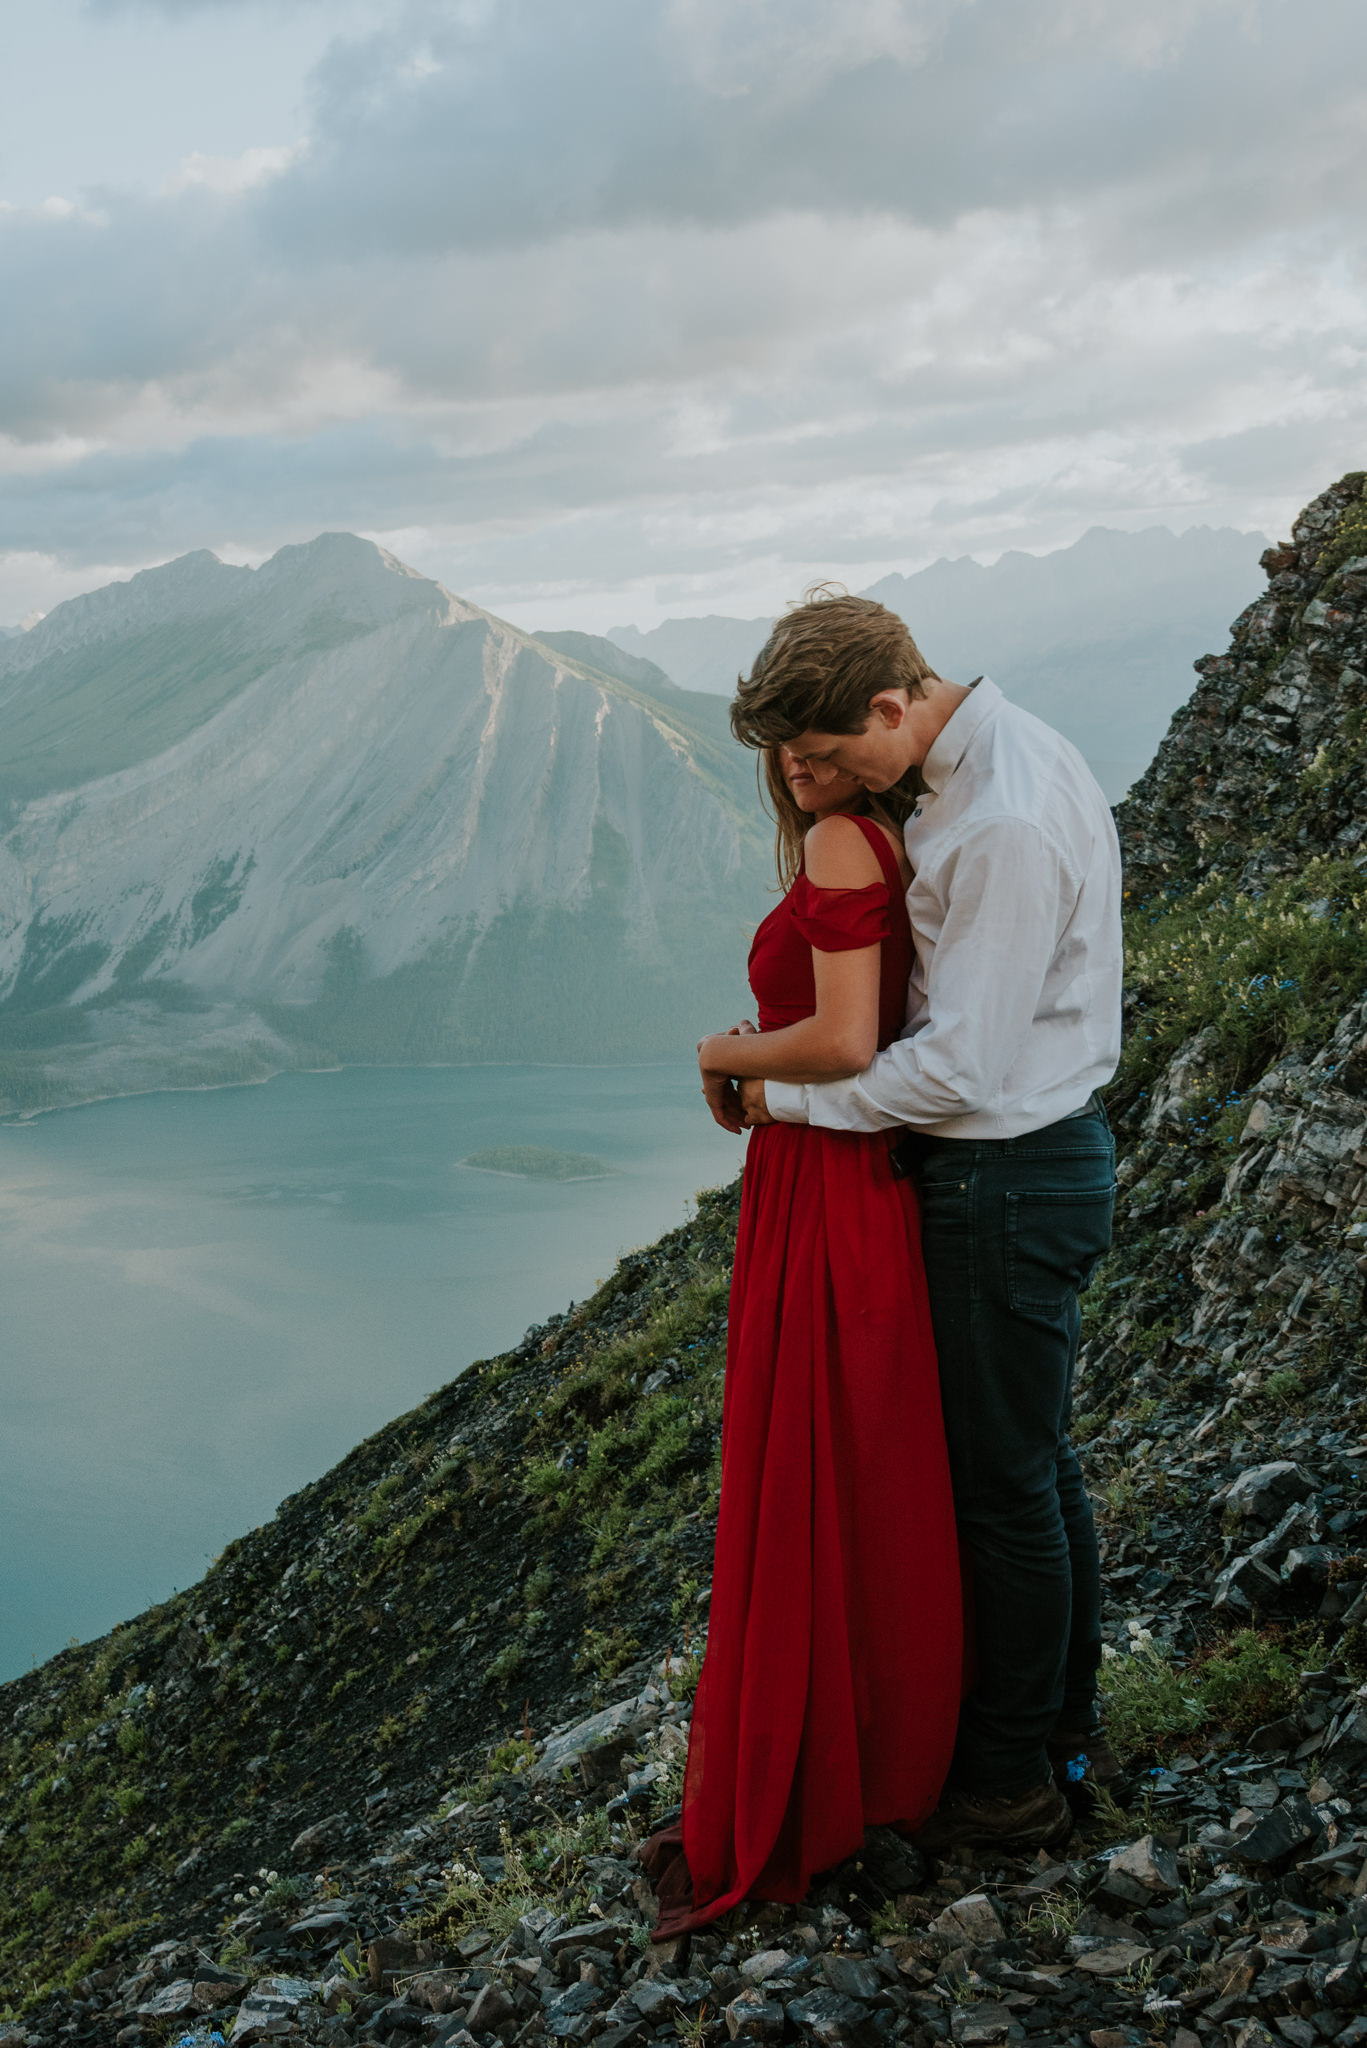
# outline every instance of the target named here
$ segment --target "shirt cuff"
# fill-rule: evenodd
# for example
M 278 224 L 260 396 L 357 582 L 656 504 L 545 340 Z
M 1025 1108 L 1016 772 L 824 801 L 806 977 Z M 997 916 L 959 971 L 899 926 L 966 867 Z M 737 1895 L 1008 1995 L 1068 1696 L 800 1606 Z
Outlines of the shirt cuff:
M 765 1099 L 768 1112 L 776 1121 L 804 1125 L 809 1123 L 808 1090 L 806 1084 L 790 1084 L 771 1080 L 765 1082 Z

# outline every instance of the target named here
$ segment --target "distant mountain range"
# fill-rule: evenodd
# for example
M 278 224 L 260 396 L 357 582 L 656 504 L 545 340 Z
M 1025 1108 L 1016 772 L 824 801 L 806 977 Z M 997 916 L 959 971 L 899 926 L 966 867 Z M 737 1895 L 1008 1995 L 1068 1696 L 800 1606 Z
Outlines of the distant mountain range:
M 596 1061 L 687 1055 L 698 1030 L 730 1019 L 742 1001 L 747 930 L 765 909 L 769 837 L 755 799 L 752 761 L 730 742 L 722 700 L 681 690 L 649 662 L 586 634 L 528 635 L 450 594 L 369 542 L 340 533 L 282 551 L 255 572 L 200 552 L 61 605 L 29 632 L 0 644 L 0 1107 L 19 1110 L 144 1087 L 249 1079 L 287 1065 L 356 1060 Z
M 18 1111 L 150 1087 L 256 1079 L 286 1066 L 359 1061 L 605 1061 L 686 1055 L 697 1032 L 743 1010 L 746 936 L 770 900 L 769 833 L 756 798 L 753 759 L 730 740 L 725 697 L 769 630 L 769 620 L 674 620 L 647 634 L 522 633 L 355 536 L 331 533 L 247 570 L 202 551 L 66 603 L 0 644 L 0 1111 Z M 989 569 L 965 558 L 871 588 L 907 618 L 937 668 L 957 679 L 985 671 L 1079 742 L 1114 797 L 1145 764 L 1205 652 L 1255 589 L 1260 536 L 1223 532 L 1092 533 L 1053 556 L 1006 555 Z
M 1132 534 L 1095 526 L 1069 548 L 1041 556 L 1011 551 L 987 567 L 968 557 L 939 560 L 913 576 L 888 576 L 865 591 L 901 614 L 936 671 L 961 682 L 987 672 L 1017 701 L 1067 734 L 1084 752 L 1112 802 L 1118 799 L 1149 762 L 1175 710 L 1191 694 L 1193 660 L 1226 640 L 1230 622 L 1258 594 L 1264 535 L 1198 527 L 1178 536 L 1161 527 Z M 615 626 L 607 636 L 626 651 L 652 661 L 690 691 L 731 693 L 765 639 L 774 621 L 713 616 L 668 620 L 650 632 Z

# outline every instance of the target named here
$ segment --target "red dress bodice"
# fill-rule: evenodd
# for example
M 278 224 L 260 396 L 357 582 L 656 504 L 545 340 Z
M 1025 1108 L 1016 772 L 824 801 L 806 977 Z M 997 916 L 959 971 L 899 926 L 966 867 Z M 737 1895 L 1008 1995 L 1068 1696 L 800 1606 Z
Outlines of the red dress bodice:
M 760 1031 L 772 1031 L 800 1021 L 816 1013 L 816 999 L 812 951 L 849 951 L 881 943 L 878 1047 L 883 1048 L 896 1037 L 904 1024 L 913 950 L 905 897 L 897 860 L 882 829 L 869 818 L 854 815 L 850 821 L 860 829 L 879 861 L 885 880 L 854 891 L 816 888 L 803 872 L 758 928 L 749 955 L 749 980 L 759 1008 Z

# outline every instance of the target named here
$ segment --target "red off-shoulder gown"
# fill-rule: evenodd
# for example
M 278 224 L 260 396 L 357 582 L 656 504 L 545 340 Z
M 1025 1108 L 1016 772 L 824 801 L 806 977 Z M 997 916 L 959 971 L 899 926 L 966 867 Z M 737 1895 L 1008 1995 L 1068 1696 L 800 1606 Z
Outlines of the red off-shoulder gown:
M 934 1808 L 951 1758 L 961 1689 L 962 1593 L 914 1188 L 889 1170 L 889 1138 L 779 1123 L 758 1128 L 749 1138 L 730 1307 L 721 1490 L 707 1652 L 696 1698 L 685 1783 L 680 1858 L 677 1829 L 644 1845 L 642 1857 L 661 1895 L 660 1940 L 714 1920 L 744 1898 L 800 1901 L 814 1874 L 851 1856 L 875 1822 L 914 1830 Z M 886 881 L 852 892 L 815 889 L 803 874 L 758 930 L 748 962 L 762 1030 L 775 1030 L 815 1013 L 812 950 L 850 950 L 882 942 L 879 1046 L 888 1044 L 903 1021 L 912 945 L 897 863 L 884 835 L 870 820 L 854 819 L 879 858 Z

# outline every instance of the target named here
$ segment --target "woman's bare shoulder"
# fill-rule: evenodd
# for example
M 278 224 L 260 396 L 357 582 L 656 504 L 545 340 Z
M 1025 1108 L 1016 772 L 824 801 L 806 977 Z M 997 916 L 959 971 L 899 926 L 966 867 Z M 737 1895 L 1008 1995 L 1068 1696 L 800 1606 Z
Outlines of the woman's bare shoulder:
M 850 817 L 835 813 L 815 823 L 807 833 L 804 842 L 804 864 L 808 878 L 814 886 L 825 888 L 862 888 L 884 880 L 877 856 L 860 826 Z

